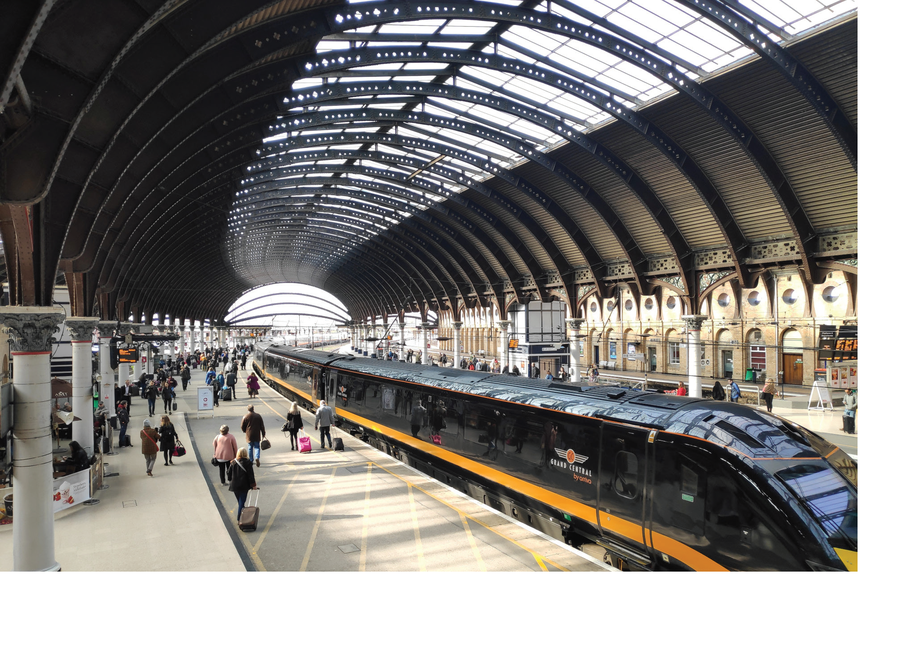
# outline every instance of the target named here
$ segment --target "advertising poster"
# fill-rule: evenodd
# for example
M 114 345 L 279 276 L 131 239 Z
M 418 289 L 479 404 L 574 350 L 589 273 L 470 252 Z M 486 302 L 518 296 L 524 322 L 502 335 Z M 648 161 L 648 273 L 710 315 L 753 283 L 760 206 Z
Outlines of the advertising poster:
M 66 509 L 72 506 L 82 503 L 90 498 L 89 473 L 89 468 L 88 469 L 53 480 L 53 512 L 55 513 Z
M 829 369 L 829 385 L 834 388 L 840 387 L 839 380 L 839 369 L 832 365 Z
M 842 388 L 847 388 L 849 385 L 848 378 L 849 380 L 849 367 L 845 366 L 842 366 L 838 368 L 839 374 L 839 386 Z
M 209 386 L 198 387 L 198 411 L 213 411 L 213 388 Z
M 616 342 L 610 340 L 609 345 L 609 358 L 612 360 L 616 360 L 617 358 L 616 346 Z
M 855 388 L 857 387 L 857 366 L 851 366 L 849 369 L 849 377 L 848 381 L 850 387 Z

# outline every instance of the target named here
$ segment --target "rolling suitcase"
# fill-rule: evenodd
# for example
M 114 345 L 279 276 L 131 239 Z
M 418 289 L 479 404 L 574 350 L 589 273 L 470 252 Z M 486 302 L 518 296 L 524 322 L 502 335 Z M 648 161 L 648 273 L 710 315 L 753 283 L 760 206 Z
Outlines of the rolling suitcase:
M 311 452 L 312 448 L 310 437 L 304 436 L 298 438 L 298 452 L 303 453 Z
M 344 451 L 344 447 L 343 440 L 337 437 L 333 439 L 333 451 Z
M 239 517 L 239 528 L 243 531 L 247 532 L 256 530 L 259 517 L 259 509 L 257 505 L 259 494 L 259 490 L 249 490 L 244 508 L 243 508 Z
M 122 447 L 130 447 L 132 446 L 131 442 L 131 438 L 130 435 L 126 434 L 123 438 L 124 443 Z

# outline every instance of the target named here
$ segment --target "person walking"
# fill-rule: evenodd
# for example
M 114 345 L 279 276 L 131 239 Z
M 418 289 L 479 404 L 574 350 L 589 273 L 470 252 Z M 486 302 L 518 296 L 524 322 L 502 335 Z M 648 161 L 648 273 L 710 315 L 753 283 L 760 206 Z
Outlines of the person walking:
M 241 357 L 241 369 L 244 370 L 246 369 L 246 365 L 247 355 L 244 351 Z
M 419 439 L 418 433 L 423 424 L 427 414 L 426 408 L 422 406 L 422 401 L 418 400 L 412 410 L 410 418 L 411 430 L 412 436 Z
M 255 465 L 260 467 L 260 443 L 262 438 L 266 435 L 264 422 L 262 417 L 254 411 L 254 405 L 248 405 L 247 409 L 248 411 L 241 421 L 241 429 L 245 434 L 249 458 L 254 460 Z
M 719 401 L 723 401 L 726 396 L 725 391 L 719 381 L 715 381 L 713 385 L 712 392 L 712 399 Z
M 741 394 L 740 389 L 736 382 L 732 379 L 729 384 L 730 401 L 734 403 L 738 403 Z
M 767 378 L 761 392 L 761 398 L 765 401 L 768 413 L 772 413 L 773 401 L 774 396 L 777 392 L 774 382 L 771 378 Z
M 334 425 L 335 419 L 334 413 L 331 407 L 327 405 L 325 401 L 321 400 L 318 409 L 315 414 L 315 422 L 314 427 L 316 430 L 319 426 L 321 439 L 321 449 L 324 449 L 324 437 L 332 450 L 332 444 L 330 432 L 330 427 Z
M 154 466 L 159 448 L 157 443 L 160 438 L 157 430 L 152 427 L 150 419 L 145 419 L 143 423 L 143 428 L 140 433 L 142 452 L 146 460 L 146 468 L 148 477 L 153 477 L 152 471 Z
M 169 384 L 165 384 L 161 392 L 161 394 L 164 404 L 164 412 L 167 414 L 172 414 L 172 406 L 174 395 L 174 390 Z
M 857 394 L 853 392 L 852 388 L 847 387 L 843 399 L 844 412 L 843 413 L 843 426 L 842 430 L 846 433 L 851 434 L 856 434 L 855 429 L 855 422 L 856 412 L 858 408 L 858 398 Z
M 175 449 L 177 436 L 173 425 L 167 415 L 162 415 L 160 421 L 160 427 L 157 429 L 160 436 L 159 444 L 160 450 L 164 454 L 165 466 L 173 465 L 172 455 Z
M 151 381 L 147 387 L 145 395 L 147 399 L 149 408 L 149 416 L 153 417 L 155 412 L 155 408 L 156 400 L 159 394 L 159 392 L 155 382 Z
M 236 439 L 230 432 L 228 426 L 224 424 L 220 427 L 218 435 L 213 439 L 214 451 L 214 458 L 218 466 L 221 485 L 225 486 L 227 484 L 226 477 L 227 468 L 236 457 L 238 453 L 238 447 Z
M 228 489 L 234 493 L 238 502 L 238 510 L 236 516 L 236 523 L 240 522 L 241 512 L 243 510 L 248 491 L 252 489 L 257 489 L 256 481 L 254 475 L 254 468 L 249 458 L 247 449 L 242 448 L 238 450 L 236 458 L 229 465 L 227 476 L 229 480 L 229 485 Z
M 248 376 L 246 385 L 248 390 L 249 396 L 251 398 L 257 397 L 260 387 L 259 382 L 255 374 L 253 372 Z
M 297 402 L 293 402 L 286 416 L 286 420 L 288 424 L 288 431 L 290 439 L 290 450 L 297 451 L 297 435 L 299 430 L 302 430 L 302 434 L 304 434 L 302 417 Z
M 120 448 L 124 447 L 126 433 L 129 417 L 125 402 L 121 402 L 118 407 L 117 412 L 117 417 L 119 421 L 120 430 L 119 435 L 119 446 Z
M 187 391 L 187 386 L 189 382 L 191 377 L 191 373 L 188 365 L 183 365 L 181 373 L 181 376 L 183 391 Z
M 226 381 L 226 385 L 231 395 L 231 397 L 234 401 L 236 398 L 236 392 L 235 388 L 237 380 L 237 376 L 233 368 L 225 376 Z
M 213 403 L 214 407 L 219 407 L 219 400 L 222 387 L 217 379 L 218 378 L 214 378 L 210 384 L 213 391 Z

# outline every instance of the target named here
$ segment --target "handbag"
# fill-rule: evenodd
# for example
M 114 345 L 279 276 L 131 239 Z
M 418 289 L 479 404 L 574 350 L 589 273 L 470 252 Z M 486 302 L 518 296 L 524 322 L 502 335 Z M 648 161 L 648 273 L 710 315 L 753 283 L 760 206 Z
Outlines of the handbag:
M 218 465 L 218 462 L 216 457 L 213 457 L 211 460 L 211 464 L 215 467 L 219 466 Z
M 283 425 L 281 429 L 282 432 L 284 432 L 288 433 L 290 430 L 290 426 L 289 421 L 286 421 Z
M 432 443 L 436 445 L 442 445 L 442 441 L 441 436 L 440 434 L 432 434 L 431 437 Z
M 186 455 L 186 450 L 184 446 L 177 438 L 175 448 L 172 455 L 174 457 L 181 457 Z
M 263 450 L 267 450 L 271 448 L 271 444 L 269 440 L 265 437 L 263 437 L 260 443 L 260 449 Z
M 766 392 L 761 392 L 760 395 L 760 399 L 766 400 Z

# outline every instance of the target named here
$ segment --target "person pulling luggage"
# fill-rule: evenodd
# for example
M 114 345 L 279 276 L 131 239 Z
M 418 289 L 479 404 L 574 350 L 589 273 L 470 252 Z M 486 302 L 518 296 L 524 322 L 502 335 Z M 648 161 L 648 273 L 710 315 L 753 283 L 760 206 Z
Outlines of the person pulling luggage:
M 334 413 L 331 407 L 327 405 L 325 401 L 321 400 L 318 409 L 315 414 L 315 429 L 319 428 L 321 437 L 321 449 L 324 449 L 324 437 L 328 443 L 331 450 L 332 448 L 332 441 L 330 433 L 330 428 L 335 422 L 335 418 Z
M 237 523 L 241 523 L 241 514 L 244 507 L 247 496 L 249 490 L 257 489 L 254 473 L 254 468 L 249 458 L 247 449 L 245 447 L 238 449 L 236 459 L 231 462 L 227 471 L 227 477 L 229 481 L 229 485 L 228 489 L 234 493 L 238 502 L 237 519 Z

